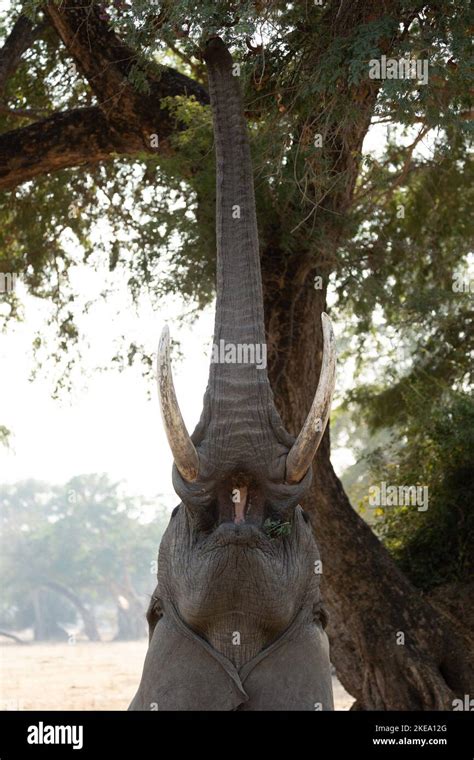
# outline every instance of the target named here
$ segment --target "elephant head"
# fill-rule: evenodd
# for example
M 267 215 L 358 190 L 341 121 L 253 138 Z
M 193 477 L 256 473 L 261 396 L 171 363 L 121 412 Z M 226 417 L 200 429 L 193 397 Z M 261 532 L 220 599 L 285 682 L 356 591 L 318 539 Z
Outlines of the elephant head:
M 251 157 L 238 82 L 228 50 L 219 38 L 209 39 L 204 54 L 208 72 L 216 148 L 217 294 L 213 352 L 201 418 L 194 433 L 189 436 L 178 405 L 171 375 L 168 328 L 163 330 L 158 353 L 158 388 L 163 422 L 174 458 L 173 485 L 182 502 L 174 511 L 160 547 L 157 588 L 150 607 L 151 639 L 142 682 L 132 709 L 149 709 L 155 698 L 161 709 L 319 709 L 332 709 L 327 643 L 320 619 L 318 552 L 311 525 L 298 503 L 311 482 L 311 464 L 327 424 L 335 379 L 335 342 L 329 317 L 322 315 L 324 353 L 319 383 L 310 412 L 296 441 L 285 429 L 274 403 L 267 372 L 261 276 Z M 183 672 L 182 656 L 188 660 Z

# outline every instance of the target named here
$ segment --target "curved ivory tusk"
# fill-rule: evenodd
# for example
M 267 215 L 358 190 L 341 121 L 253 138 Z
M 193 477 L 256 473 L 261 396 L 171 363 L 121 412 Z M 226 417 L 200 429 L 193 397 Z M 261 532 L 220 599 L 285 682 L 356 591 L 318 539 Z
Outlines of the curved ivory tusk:
M 157 373 L 158 392 L 163 423 L 169 444 L 177 467 L 183 478 L 189 482 L 196 481 L 199 470 L 199 460 L 198 455 L 189 435 L 180 411 L 175 392 L 172 376 L 170 360 L 170 348 L 169 329 L 166 325 L 162 331 L 158 350 Z
M 319 381 L 312 405 L 305 422 L 287 457 L 286 466 L 286 482 L 293 484 L 300 482 L 310 467 L 324 433 L 329 416 L 332 397 L 335 385 L 336 359 L 335 339 L 331 321 L 326 313 L 321 314 L 323 337 L 323 358 Z

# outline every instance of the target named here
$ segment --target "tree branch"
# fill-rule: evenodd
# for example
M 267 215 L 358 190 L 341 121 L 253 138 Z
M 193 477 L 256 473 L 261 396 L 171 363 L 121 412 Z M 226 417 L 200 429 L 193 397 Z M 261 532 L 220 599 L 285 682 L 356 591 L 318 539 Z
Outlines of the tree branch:
M 136 54 L 121 41 L 107 23 L 100 18 L 99 10 L 96 4 L 84 4 L 82 0 L 70 0 L 60 4 L 50 3 L 46 5 L 45 12 L 55 30 L 98 99 L 100 107 L 110 116 L 116 113 L 130 101 L 134 101 L 137 95 L 127 77 L 136 61 Z
M 49 19 L 98 99 L 98 104 L 112 127 L 124 136 L 131 132 L 136 136 L 141 135 L 142 143 L 141 150 L 150 150 L 149 134 L 158 133 L 161 139 L 177 129 L 171 121 L 168 112 L 160 107 L 160 99 L 174 95 L 193 95 L 201 103 L 209 103 L 207 92 L 200 84 L 168 67 L 163 67 L 159 76 L 146 72 L 148 93 L 138 92 L 131 84 L 129 76 L 134 66 L 139 65 L 136 53 L 121 41 L 112 29 L 100 18 L 98 6 L 94 4 L 85 7 L 83 0 L 68 0 L 67 4 L 48 4 L 45 9 Z
M 23 55 L 29 48 L 39 33 L 41 26 L 34 27 L 31 21 L 21 14 L 15 23 L 11 32 L 0 51 L 0 96 L 3 92 L 7 81 L 16 69 Z
M 8 190 L 41 174 L 73 166 L 95 164 L 119 154 L 131 156 L 143 152 L 156 153 L 151 135 L 158 134 L 160 154 L 169 152 L 169 138 L 183 128 L 160 102 L 163 98 L 179 95 L 194 96 L 202 105 L 209 102 L 208 94 L 202 85 L 168 67 L 163 67 L 159 77 L 151 75 L 147 77 L 148 93 L 137 92 L 128 79 L 131 68 L 137 60 L 136 56 L 99 17 L 95 5 L 83 5 L 81 0 L 68 0 L 68 4 L 46 6 L 46 13 L 78 67 L 86 78 L 99 101 L 97 106 L 58 113 L 28 126 L 0 135 L 0 189 Z
M 45 110 L 33 109 L 26 109 L 16 108 L 12 109 L 0 103 L 0 113 L 16 118 L 35 120 L 41 119 L 53 115 L 52 111 L 49 112 Z
M 0 636 L 3 636 L 13 640 L 14 642 L 18 644 L 25 645 L 29 643 L 29 642 L 23 640 L 17 636 L 9 632 L 2 630 L 0 630 Z
M 412 161 L 413 154 L 415 149 L 419 143 L 428 133 L 431 129 L 431 126 L 424 125 L 420 130 L 413 142 L 406 147 L 406 154 L 402 169 L 395 177 L 387 189 L 384 190 L 374 197 L 371 206 L 379 205 L 382 198 L 385 198 L 385 204 L 391 199 L 395 191 L 413 170 Z M 354 204 L 358 203 L 364 198 L 374 193 L 377 188 L 373 186 L 361 188 L 359 192 L 354 194 L 353 199 Z M 381 165 L 384 166 L 391 161 L 389 158 Z
M 0 189 L 8 190 L 41 174 L 72 166 L 94 164 L 110 158 L 113 153 L 125 151 L 124 143 L 118 141 L 99 108 L 92 107 L 57 113 L 49 118 L 10 132 L 0 135 Z

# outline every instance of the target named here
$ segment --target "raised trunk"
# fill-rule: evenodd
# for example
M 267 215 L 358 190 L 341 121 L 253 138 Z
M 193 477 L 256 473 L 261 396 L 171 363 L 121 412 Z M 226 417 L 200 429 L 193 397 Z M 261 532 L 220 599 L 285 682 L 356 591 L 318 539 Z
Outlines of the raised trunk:
M 264 328 L 262 290 L 259 257 L 259 247 L 254 192 L 253 173 L 247 131 L 239 88 L 238 77 L 232 75 L 232 58 L 222 42 L 216 39 L 210 42 L 206 56 L 209 78 L 209 86 L 214 117 L 214 128 L 216 155 L 216 233 L 217 255 L 217 296 L 214 341 L 263 343 L 265 339 Z M 223 373 L 226 364 L 214 363 L 211 369 L 211 377 L 215 378 Z
M 256 471 L 268 472 L 279 453 L 279 441 L 289 443 L 274 408 L 266 367 L 266 351 L 258 236 L 251 157 L 246 123 L 244 118 L 238 77 L 233 75 L 231 56 L 221 40 L 215 37 L 208 43 L 204 56 L 207 63 L 211 101 L 213 111 L 216 155 L 216 232 L 217 254 L 217 297 L 214 336 L 214 352 L 201 422 L 193 438 L 199 443 L 204 477 L 207 463 L 222 477 L 225 473 L 252 468 Z
M 389 710 L 452 709 L 453 698 L 471 692 L 473 680 L 472 643 L 450 627 L 448 621 L 427 602 L 398 569 L 379 540 L 352 508 L 329 461 L 329 436 L 327 432 L 315 460 L 312 489 L 302 503 L 312 520 L 323 561 L 322 595 L 329 612 L 331 655 L 341 682 L 356 699 L 356 708 Z M 318 379 L 321 362 L 320 314 L 325 308 L 324 290 L 315 290 L 313 285 L 315 270 L 309 272 L 290 260 L 281 265 L 280 293 L 275 292 L 275 265 L 279 254 L 274 250 L 265 252 L 262 262 L 269 342 L 273 349 L 269 364 L 270 377 L 279 411 L 285 424 L 292 433 L 297 432 L 305 419 Z

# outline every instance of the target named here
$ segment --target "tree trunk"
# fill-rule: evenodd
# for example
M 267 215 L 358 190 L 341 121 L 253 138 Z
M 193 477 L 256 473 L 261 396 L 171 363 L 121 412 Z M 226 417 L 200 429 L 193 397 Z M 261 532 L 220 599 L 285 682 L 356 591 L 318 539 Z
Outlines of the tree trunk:
M 91 610 L 87 609 L 77 594 L 71 589 L 61 584 L 54 581 L 50 581 L 44 584 L 46 587 L 66 598 L 77 610 L 83 621 L 85 634 L 90 641 L 100 641 L 100 636 L 94 614 Z
M 43 641 L 66 641 L 68 637 L 66 631 L 60 627 L 52 611 L 48 596 L 48 592 L 38 587 L 33 593 L 34 625 L 34 640 L 38 642 Z
M 127 568 L 128 558 L 124 557 L 123 577 L 121 583 L 117 583 L 114 579 L 109 581 L 109 589 L 117 604 L 117 630 L 114 640 L 121 640 L 125 641 L 142 639 L 148 635 L 148 627 L 146 622 L 144 606 L 141 599 L 135 590 Z
M 113 640 L 120 641 L 138 640 L 144 638 L 147 634 L 143 606 L 137 599 L 120 596 L 117 602 L 117 632 Z
M 401 573 L 371 529 L 352 508 L 329 460 L 329 430 L 320 447 L 314 466 L 313 486 L 303 505 L 311 517 L 323 560 L 322 590 L 329 613 L 328 631 L 331 643 L 331 655 L 341 682 L 356 699 L 355 709 L 404 710 L 452 709 L 452 699 L 471 692 L 474 678 L 474 665 L 471 658 L 472 644 L 459 632 L 454 632 L 446 618 L 429 604 Z M 320 372 L 322 342 L 320 316 L 325 307 L 325 291 L 313 288 L 315 270 L 301 267 L 302 258 L 279 261 L 279 253 L 273 249 L 264 252 L 262 264 L 269 349 L 269 372 L 278 408 L 286 426 L 294 434 L 298 433 L 310 407 Z

